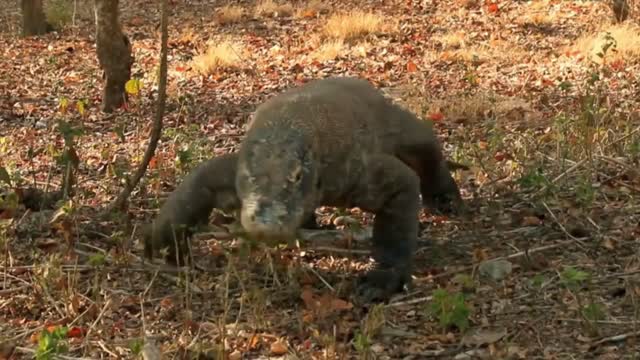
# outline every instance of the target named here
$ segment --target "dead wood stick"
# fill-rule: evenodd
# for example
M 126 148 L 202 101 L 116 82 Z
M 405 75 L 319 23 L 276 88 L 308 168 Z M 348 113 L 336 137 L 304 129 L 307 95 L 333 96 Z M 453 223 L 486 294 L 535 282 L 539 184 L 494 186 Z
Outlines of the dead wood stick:
M 121 209 L 128 199 L 130 194 L 144 175 L 149 164 L 155 152 L 156 148 L 161 136 L 166 102 L 167 73 L 168 33 L 168 13 L 166 1 L 161 1 L 161 43 L 159 73 L 158 91 L 158 95 L 156 111 L 153 121 L 151 135 L 149 143 L 145 151 L 142 161 L 133 176 L 125 182 L 124 188 L 108 209 L 107 213 L 115 209 Z
M 419 282 L 425 281 L 431 279 L 435 279 L 449 276 L 472 269 L 477 266 L 481 263 L 486 262 L 501 260 L 505 260 L 512 259 L 531 254 L 544 251 L 553 249 L 573 243 L 577 240 L 581 240 L 584 238 L 576 238 L 567 240 L 554 244 L 543 246 L 536 248 L 518 252 L 507 256 L 499 257 L 487 260 L 481 262 L 477 262 L 459 269 L 454 270 L 431 276 L 427 276 L 422 278 L 416 278 L 416 281 Z
M 590 344 L 589 348 L 591 349 L 605 343 L 614 342 L 618 342 L 626 340 L 626 339 L 640 335 L 640 331 L 633 331 L 635 332 L 630 332 L 603 338 Z

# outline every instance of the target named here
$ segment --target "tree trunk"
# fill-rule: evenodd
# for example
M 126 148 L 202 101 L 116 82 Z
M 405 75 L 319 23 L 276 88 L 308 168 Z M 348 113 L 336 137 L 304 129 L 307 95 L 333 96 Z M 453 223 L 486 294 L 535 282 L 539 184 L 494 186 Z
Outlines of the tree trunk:
M 119 0 L 96 0 L 97 12 L 97 33 L 96 40 L 98 61 L 104 72 L 104 82 L 102 101 L 102 110 L 105 112 L 111 112 L 120 107 L 127 99 L 124 85 L 130 78 L 133 61 L 131 50 L 131 45 L 126 35 L 122 32 L 118 17 L 119 13 L 118 6 Z
M 43 8 L 43 0 L 22 0 L 21 2 L 23 22 L 23 27 L 22 32 L 23 36 L 27 36 L 40 35 L 46 33 L 48 29 L 48 25 L 46 19 Z

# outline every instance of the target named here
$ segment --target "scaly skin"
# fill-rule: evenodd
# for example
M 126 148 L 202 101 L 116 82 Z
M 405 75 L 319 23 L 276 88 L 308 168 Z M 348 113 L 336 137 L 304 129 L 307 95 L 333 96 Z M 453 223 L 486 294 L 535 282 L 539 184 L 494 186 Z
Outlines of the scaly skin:
M 364 301 L 384 300 L 409 283 L 418 228 L 419 195 L 423 194 L 423 205 L 446 209 L 461 202 L 458 188 L 450 174 L 436 138 L 429 123 L 418 119 L 409 112 L 392 103 L 366 81 L 352 78 L 332 78 L 314 81 L 271 98 L 259 107 L 238 153 L 236 191 L 242 203 L 241 222 L 245 231 L 257 238 L 271 238 L 288 239 L 293 237 L 308 213 L 318 206 L 359 207 L 376 215 L 373 234 L 373 253 L 379 267 L 365 276 L 358 290 Z

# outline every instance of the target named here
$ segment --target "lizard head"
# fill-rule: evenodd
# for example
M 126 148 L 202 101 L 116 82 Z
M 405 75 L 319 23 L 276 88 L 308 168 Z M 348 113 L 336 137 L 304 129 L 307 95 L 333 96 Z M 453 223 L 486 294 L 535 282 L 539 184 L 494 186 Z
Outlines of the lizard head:
M 240 217 L 242 227 L 253 238 L 286 241 L 291 240 L 304 220 L 304 215 L 313 204 L 313 191 L 317 175 L 312 163 L 313 155 L 304 142 L 294 134 L 275 133 L 272 135 L 263 133 L 259 139 L 246 139 L 240 149 L 236 182 L 236 189 L 242 202 Z
M 463 209 L 464 204 L 460 194 L 460 191 L 458 186 L 451 174 L 451 172 L 459 169 L 469 169 L 465 166 L 457 163 L 446 161 L 439 166 L 434 182 L 430 186 L 431 190 L 427 197 L 422 199 L 425 205 L 434 210 L 447 214 L 458 213 Z

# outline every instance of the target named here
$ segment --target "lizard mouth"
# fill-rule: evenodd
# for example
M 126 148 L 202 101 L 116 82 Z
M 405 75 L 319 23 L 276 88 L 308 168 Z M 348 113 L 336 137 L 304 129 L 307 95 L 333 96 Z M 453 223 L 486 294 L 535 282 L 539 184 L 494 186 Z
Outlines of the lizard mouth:
M 243 201 L 241 213 L 241 224 L 245 231 L 252 237 L 258 240 L 281 241 L 288 241 L 295 237 L 297 227 L 292 220 L 296 217 L 291 215 L 286 206 L 282 202 L 260 200 L 259 197 L 252 194 Z

